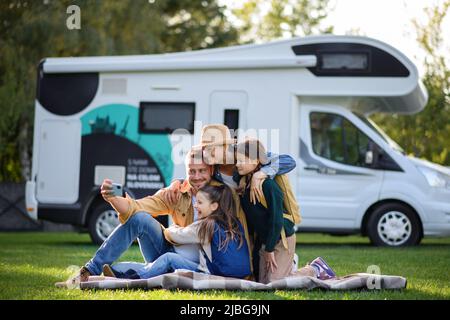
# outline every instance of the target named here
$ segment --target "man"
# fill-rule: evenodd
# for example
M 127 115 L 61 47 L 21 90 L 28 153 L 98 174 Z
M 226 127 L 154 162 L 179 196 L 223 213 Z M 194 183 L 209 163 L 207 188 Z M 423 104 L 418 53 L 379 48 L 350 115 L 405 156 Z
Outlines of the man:
M 90 275 L 101 275 L 103 264 L 111 264 L 115 261 L 137 240 L 139 244 L 141 252 L 146 263 L 153 261 L 164 253 L 178 249 L 165 239 L 162 225 L 154 218 L 160 215 L 171 215 L 173 222 L 178 225 L 184 227 L 194 222 L 198 218 L 194 208 L 195 197 L 198 190 L 207 184 L 220 185 L 220 182 L 212 180 L 213 167 L 203 162 L 202 152 L 191 150 L 186 157 L 187 180 L 183 182 L 180 189 L 181 194 L 176 201 L 170 204 L 166 200 L 166 189 L 160 189 L 155 195 L 136 200 L 130 198 L 128 194 L 124 197 L 113 196 L 111 180 L 105 179 L 101 187 L 101 193 L 103 197 L 117 212 L 121 224 L 111 233 L 88 263 L 82 267 L 77 275 L 65 282 L 55 284 L 60 287 L 74 285 L 80 282 L 88 281 Z M 245 231 L 246 240 L 249 240 L 245 215 L 241 208 L 238 196 L 234 193 L 234 197 L 238 210 L 238 217 Z

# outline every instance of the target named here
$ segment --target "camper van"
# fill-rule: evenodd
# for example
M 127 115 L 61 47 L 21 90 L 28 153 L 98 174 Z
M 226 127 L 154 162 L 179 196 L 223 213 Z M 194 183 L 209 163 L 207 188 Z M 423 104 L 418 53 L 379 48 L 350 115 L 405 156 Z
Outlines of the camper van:
M 297 168 L 288 174 L 301 207 L 302 223 L 296 227 L 299 232 L 317 232 L 335 234 L 361 234 L 369 237 L 373 244 L 393 247 L 418 244 L 424 236 L 450 236 L 450 173 L 447 168 L 409 156 L 368 117 L 372 113 L 409 114 L 420 112 L 427 104 L 427 93 L 419 79 L 417 68 L 404 54 L 387 44 L 367 37 L 325 35 L 291 39 L 267 43 L 178 53 L 128 56 L 47 58 L 39 64 L 35 116 L 32 176 L 26 185 L 26 204 L 29 215 L 35 219 L 72 224 L 89 231 L 94 242 L 101 243 L 118 224 L 116 213 L 101 197 L 98 189 L 105 177 L 123 185 L 125 190 L 134 198 L 147 196 L 170 184 L 173 178 L 185 177 L 184 163 L 172 160 L 189 150 L 174 146 L 179 140 L 179 128 L 189 139 L 199 135 L 201 128 L 196 123 L 224 123 L 231 129 L 261 129 L 277 132 L 278 152 L 295 157 Z

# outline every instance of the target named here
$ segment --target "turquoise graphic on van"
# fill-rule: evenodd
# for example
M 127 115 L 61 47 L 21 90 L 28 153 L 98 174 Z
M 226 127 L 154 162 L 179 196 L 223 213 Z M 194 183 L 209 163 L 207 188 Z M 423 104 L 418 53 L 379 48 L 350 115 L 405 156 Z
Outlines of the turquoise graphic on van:
M 94 133 L 109 133 L 121 136 L 138 145 L 145 150 L 154 161 L 162 174 L 166 185 L 169 185 L 172 179 L 174 166 L 171 158 L 172 148 L 168 134 L 142 134 L 138 132 L 139 115 L 138 108 L 134 106 L 125 104 L 107 104 L 99 107 L 89 112 L 81 117 L 82 129 L 82 136 Z

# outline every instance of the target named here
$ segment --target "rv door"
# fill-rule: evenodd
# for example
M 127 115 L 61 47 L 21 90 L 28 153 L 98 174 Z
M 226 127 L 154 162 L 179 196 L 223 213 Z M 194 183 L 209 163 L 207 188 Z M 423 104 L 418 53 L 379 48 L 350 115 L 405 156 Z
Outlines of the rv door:
M 298 163 L 298 195 L 302 209 L 303 221 L 300 228 L 338 229 L 353 229 L 358 228 L 357 217 L 362 214 L 361 209 L 365 203 L 378 199 L 384 171 L 371 168 L 367 154 L 371 147 L 371 139 L 351 121 L 354 115 L 342 108 L 336 107 L 331 108 L 327 107 L 311 106 L 302 105 L 300 112 L 300 157 Z
M 227 125 L 230 130 L 234 130 L 238 129 L 245 130 L 247 126 L 246 123 L 246 114 L 248 99 L 246 91 L 215 91 L 211 93 L 210 100 L 210 123 L 218 123 Z
M 73 120 L 46 120 L 41 122 L 41 127 L 39 139 L 39 147 L 37 179 L 37 198 L 40 203 L 74 204 L 78 199 L 81 138 L 81 122 L 77 119 Z

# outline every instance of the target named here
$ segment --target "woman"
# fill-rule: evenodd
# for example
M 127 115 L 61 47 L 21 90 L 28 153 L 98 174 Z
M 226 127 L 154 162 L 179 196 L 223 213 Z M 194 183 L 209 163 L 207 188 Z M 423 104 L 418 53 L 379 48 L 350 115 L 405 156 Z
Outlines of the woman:
M 236 166 L 239 173 L 243 177 L 240 184 L 241 204 L 246 216 L 250 235 L 253 231 L 256 235 L 255 245 L 259 248 L 259 282 L 268 283 L 288 276 L 297 275 L 311 276 L 323 279 L 328 279 L 335 276 L 333 270 L 320 258 L 315 259 L 312 263 L 298 270 L 292 270 L 292 262 L 294 258 L 296 242 L 296 236 L 293 222 L 283 217 L 284 210 L 283 205 L 283 192 L 273 179 L 265 179 L 262 184 L 263 196 L 267 205 L 265 207 L 259 200 L 256 204 L 251 201 L 249 183 L 254 173 L 260 170 L 261 166 L 268 162 L 266 150 L 259 140 L 253 139 L 247 139 L 236 146 Z M 287 241 L 281 240 L 284 235 Z M 253 256 L 258 259 L 258 254 Z

